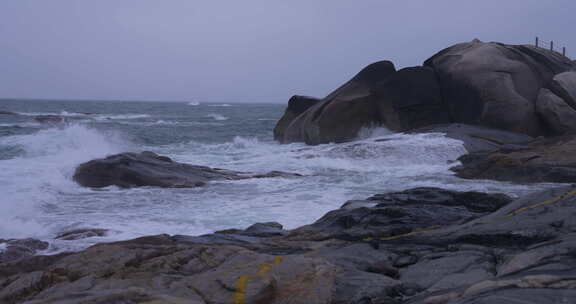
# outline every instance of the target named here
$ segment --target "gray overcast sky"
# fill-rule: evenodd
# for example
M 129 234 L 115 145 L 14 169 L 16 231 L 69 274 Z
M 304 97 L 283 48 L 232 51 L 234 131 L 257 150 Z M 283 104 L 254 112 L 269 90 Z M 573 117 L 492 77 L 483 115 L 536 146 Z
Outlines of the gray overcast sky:
M 436 52 L 452 44 L 478 38 L 484 41 L 498 41 L 514 44 L 532 43 L 536 35 L 568 47 L 569 54 L 576 56 L 576 37 L 574 33 L 576 0 L 494 0 L 473 1 L 457 0 L 438 1 L 338 0 L 213 0 L 207 1 L 185 0 L 0 0 L 0 97 L 144 100 L 192 100 L 212 102 L 286 102 L 292 94 L 301 94 L 322 97 L 347 80 L 367 64 L 383 59 L 391 60 L 399 67 L 418 65 Z

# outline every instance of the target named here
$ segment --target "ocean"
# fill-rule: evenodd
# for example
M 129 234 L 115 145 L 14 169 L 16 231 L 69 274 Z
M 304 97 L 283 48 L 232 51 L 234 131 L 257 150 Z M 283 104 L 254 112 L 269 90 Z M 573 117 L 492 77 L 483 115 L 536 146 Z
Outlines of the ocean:
M 357 140 L 349 143 L 308 146 L 301 143 L 282 145 L 273 141 L 272 130 L 285 109 L 284 104 L 87 101 L 60 100 L 0 100 L 0 111 L 16 112 L 20 115 L 0 115 L 0 239 L 32 237 L 50 242 L 47 254 L 86 248 L 95 243 L 123 240 L 146 235 L 163 234 L 197 235 L 230 228 L 244 228 L 256 222 L 277 221 L 289 229 L 310 223 L 349 200 L 364 199 L 374 194 L 425 186 L 504 193 L 515 196 L 550 187 L 550 184 L 522 185 L 491 181 L 473 181 L 456 178 L 448 168 L 458 164 L 455 160 L 465 152 L 462 143 L 438 133 L 424 134 L 395 134 L 383 128 L 364 130 Z M 77 165 L 90 160 L 128 151 L 152 151 L 185 163 L 249 172 L 285 171 L 305 175 L 297 178 L 276 178 L 210 182 L 206 187 L 187 189 L 165 189 L 149 187 L 129 189 L 112 188 L 92 189 L 79 186 L 71 178 Z M 53 240 L 61 232 L 82 228 L 100 228 L 110 230 L 106 236 L 73 241 Z M 42 124 L 33 120 L 36 115 L 59 115 L 67 118 L 64 124 Z

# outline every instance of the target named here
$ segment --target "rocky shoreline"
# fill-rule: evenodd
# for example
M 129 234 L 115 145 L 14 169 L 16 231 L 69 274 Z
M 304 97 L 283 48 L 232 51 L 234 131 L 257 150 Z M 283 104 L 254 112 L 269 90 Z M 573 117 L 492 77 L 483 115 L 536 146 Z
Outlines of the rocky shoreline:
M 514 46 L 475 41 L 450 47 L 434 55 L 421 66 L 396 70 L 393 63 L 384 61 L 371 64 L 352 79 L 324 98 L 293 96 L 274 130 L 274 138 L 282 143 L 303 142 L 308 144 L 337 143 L 353 140 L 365 127 L 384 127 L 397 132 L 420 133 L 440 133 L 462 141 L 468 153 L 459 159 L 461 165 L 453 168 L 458 177 L 527 183 L 541 182 L 566 183 L 555 188 L 513 199 L 503 194 L 453 191 L 439 188 L 416 188 L 398 192 L 376 194 L 364 200 L 349 201 L 311 224 L 288 231 L 276 222 L 257 223 L 245 229 L 234 228 L 200 236 L 161 234 L 119 242 L 98 244 L 79 252 L 68 252 L 50 256 L 36 255 L 49 245 L 34 239 L 0 240 L 0 303 L 55 304 L 123 303 L 136 304 L 186 303 L 209 304 L 272 304 L 289 303 L 396 304 L 571 303 L 576 295 L 576 185 L 576 164 L 574 154 L 576 127 L 576 64 L 556 53 L 528 46 Z M 73 178 L 80 185 L 90 187 L 116 186 L 125 188 L 146 186 L 170 188 L 207 186 L 210 181 L 276 177 L 299 178 L 299 174 L 282 172 L 250 173 L 179 163 L 151 152 L 118 154 L 80 164 Z M 69 231 L 57 237 L 62 241 L 105 235 L 107 231 L 100 229 Z
M 339 209 L 330 212 L 313 224 L 285 231 L 279 223 L 258 223 L 246 229 L 232 229 L 201 236 L 157 235 L 119 242 L 98 244 L 80 252 L 45 256 L 28 255 L 0 264 L 0 302 L 5 303 L 305 303 L 515 303 L 563 303 L 576 297 L 576 219 L 576 187 L 564 186 L 513 200 L 505 195 L 450 191 L 436 188 L 419 188 L 393 193 L 377 194 L 365 200 L 347 202 Z

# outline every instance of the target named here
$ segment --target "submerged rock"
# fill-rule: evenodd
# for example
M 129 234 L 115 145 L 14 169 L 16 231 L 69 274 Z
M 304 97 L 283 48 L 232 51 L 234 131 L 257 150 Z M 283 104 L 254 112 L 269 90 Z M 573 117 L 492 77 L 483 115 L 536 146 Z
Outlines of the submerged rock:
M 66 118 L 62 116 L 56 115 L 39 115 L 34 117 L 34 121 L 44 124 L 50 124 L 52 125 L 57 124 L 61 124 L 66 122 Z
M 376 195 L 366 200 L 349 202 L 340 209 L 329 213 L 314 224 L 287 232 L 277 223 L 260 223 L 243 230 L 237 229 L 199 237 L 158 235 L 119 242 L 95 245 L 81 252 L 45 257 L 41 256 L 0 264 L 0 302 L 9 304 L 18 303 L 231 303 L 301 304 L 310 303 L 414 303 L 568 303 L 576 294 L 576 257 L 573 252 L 576 247 L 576 187 L 562 187 L 528 195 L 511 202 L 505 195 L 453 191 L 434 188 L 420 188 Z M 357 231 L 346 238 L 341 237 L 343 231 Z M 418 229 L 431 224 L 436 226 Z
M 100 237 L 105 236 L 108 232 L 108 230 L 104 229 L 92 228 L 88 228 L 86 229 L 77 229 L 61 233 L 54 239 L 63 240 L 69 240 L 69 241 L 88 238 L 93 237 Z
M 0 115 L 19 115 L 18 113 L 7 111 L 0 110 Z
M 113 185 L 124 188 L 148 186 L 171 188 L 186 188 L 204 186 L 207 182 L 215 180 L 237 180 L 251 178 L 284 177 L 293 177 L 302 175 L 277 171 L 261 174 L 239 172 L 215 168 L 179 163 L 165 156 L 160 156 L 152 152 L 147 151 L 140 153 L 122 153 L 84 163 L 77 167 L 73 179 L 82 186 L 99 188 Z
M 3 245 L 4 249 L 0 250 L 0 263 L 4 263 L 18 260 L 32 256 L 39 251 L 44 250 L 48 248 L 49 244 L 46 242 L 30 238 L 22 239 L 0 240 L 0 245 Z

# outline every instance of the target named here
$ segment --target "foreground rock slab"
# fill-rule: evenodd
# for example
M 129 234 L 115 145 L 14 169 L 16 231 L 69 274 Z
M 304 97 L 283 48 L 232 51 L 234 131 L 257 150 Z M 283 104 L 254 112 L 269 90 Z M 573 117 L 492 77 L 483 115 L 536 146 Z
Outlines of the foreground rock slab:
M 261 174 L 247 173 L 187 164 L 176 162 L 167 157 L 158 155 L 152 152 L 146 151 L 139 153 L 122 153 L 90 161 L 82 164 L 76 169 L 73 179 L 82 186 L 100 188 L 114 185 L 125 188 L 151 186 L 169 188 L 187 188 L 203 186 L 209 181 L 218 180 L 237 180 L 251 178 L 282 177 L 293 177 L 301 175 L 277 171 Z

